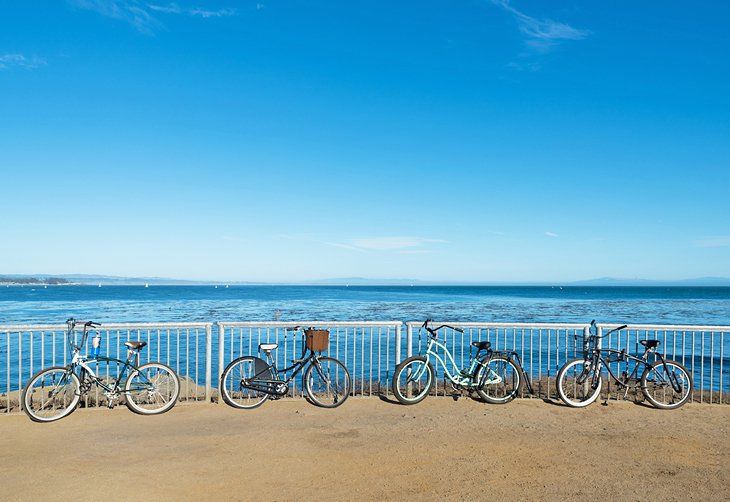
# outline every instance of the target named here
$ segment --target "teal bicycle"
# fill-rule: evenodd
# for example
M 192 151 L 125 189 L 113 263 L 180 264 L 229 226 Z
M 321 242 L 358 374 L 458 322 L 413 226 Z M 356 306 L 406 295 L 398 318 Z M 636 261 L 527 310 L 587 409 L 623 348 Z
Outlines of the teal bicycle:
M 472 392 L 476 392 L 482 400 L 494 404 L 504 404 L 514 399 L 518 394 L 523 381 L 531 395 L 532 388 L 516 352 L 512 351 L 495 351 L 491 349 L 491 343 L 487 341 L 474 341 L 470 344 L 478 350 L 467 369 L 460 370 L 451 353 L 445 344 L 438 341 L 438 331 L 444 327 L 463 334 L 463 329 L 445 325 L 434 328 L 428 327 L 432 320 L 426 320 L 421 327 L 429 337 L 425 355 L 417 355 L 407 358 L 396 367 L 392 382 L 392 391 L 399 403 L 407 405 L 415 404 L 426 398 L 433 389 L 436 381 L 436 375 L 432 359 L 443 366 L 446 377 L 450 382 L 454 390 Z M 445 359 L 439 355 L 439 348 L 443 351 Z M 451 365 L 445 364 L 447 359 Z
M 148 415 L 164 413 L 174 406 L 179 396 L 180 390 L 179 378 L 172 369 L 163 364 L 155 362 L 137 366 L 139 351 L 148 344 L 143 341 L 127 341 L 128 356 L 125 361 L 100 355 L 101 335 L 97 330 L 91 341 L 91 346 L 85 356 L 81 354 L 91 330 L 98 328 L 100 324 L 90 321 L 85 322 L 67 319 L 67 342 L 72 352 L 72 361 L 66 366 L 56 366 L 44 369 L 32 376 L 22 391 L 23 409 L 30 419 L 37 422 L 51 422 L 70 415 L 79 405 L 82 395 L 87 394 L 93 384 L 101 390 L 108 408 L 113 408 L 117 400 L 123 396 L 129 409 L 137 414 Z M 114 364 L 121 369 L 115 378 L 104 379 L 94 371 L 97 364 Z M 77 326 L 83 326 L 80 343 L 75 343 Z

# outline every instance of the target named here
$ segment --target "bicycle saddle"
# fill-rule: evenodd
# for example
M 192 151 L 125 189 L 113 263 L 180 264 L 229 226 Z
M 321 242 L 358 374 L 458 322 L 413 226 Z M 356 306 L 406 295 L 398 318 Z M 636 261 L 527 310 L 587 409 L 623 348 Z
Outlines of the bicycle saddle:
M 660 344 L 660 340 L 640 340 L 638 341 L 648 349 L 655 348 Z
M 278 343 L 262 343 L 264 344 L 259 344 L 259 350 L 266 352 L 270 352 L 278 347 Z
M 475 347 L 479 350 L 489 350 L 491 346 L 491 342 L 487 341 L 474 341 L 470 344 Z
M 142 348 L 147 345 L 147 342 L 143 341 L 127 341 L 129 342 L 125 342 L 125 346 L 126 346 L 130 349 L 134 350 L 138 350 Z

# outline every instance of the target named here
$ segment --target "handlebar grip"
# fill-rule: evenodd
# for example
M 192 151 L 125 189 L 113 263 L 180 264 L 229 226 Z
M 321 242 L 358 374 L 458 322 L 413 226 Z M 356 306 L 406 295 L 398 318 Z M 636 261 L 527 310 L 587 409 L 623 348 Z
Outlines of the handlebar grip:
M 625 324 L 621 326 L 617 328 L 616 327 L 616 331 L 619 331 L 624 329 L 628 327 L 629 326 Z

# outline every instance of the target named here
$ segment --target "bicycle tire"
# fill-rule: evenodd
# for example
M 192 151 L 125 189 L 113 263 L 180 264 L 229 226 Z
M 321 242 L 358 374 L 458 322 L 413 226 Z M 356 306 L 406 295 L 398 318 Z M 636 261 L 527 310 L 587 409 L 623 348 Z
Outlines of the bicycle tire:
M 347 399 L 352 391 L 351 378 L 349 372 L 343 363 L 336 358 L 321 356 L 311 362 L 304 375 L 305 386 L 307 397 L 314 405 L 325 408 L 334 408 L 343 404 Z
M 36 422 L 51 422 L 69 416 L 77 407 L 80 400 L 80 382 L 77 375 L 67 367 L 56 366 L 43 369 L 32 376 L 22 391 L 21 399 L 23 404 L 23 410 L 30 419 Z M 50 400 L 44 401 L 43 396 L 47 394 Z M 46 381 L 50 376 L 50 381 Z
M 646 368 L 641 377 L 641 390 L 646 399 L 654 406 L 660 409 L 675 409 L 681 407 L 689 400 L 692 390 L 692 379 L 691 375 L 685 367 L 676 361 L 670 360 L 665 360 L 666 368 L 660 359 Z M 678 378 L 681 386 L 681 391 L 678 396 L 674 390 L 666 369 L 671 367 L 675 368 L 672 371 L 673 375 Z M 652 374 L 656 375 L 655 379 L 650 379 Z
M 262 372 L 256 370 L 257 360 L 260 368 L 262 360 L 264 364 L 268 364 L 261 359 L 253 356 L 245 356 L 234 360 L 226 367 L 221 377 L 219 388 L 219 392 L 225 403 L 235 408 L 242 409 L 252 409 L 262 405 L 271 396 L 267 393 L 246 388 L 241 385 L 242 378 L 251 378 L 255 375 L 262 379 L 273 380 L 274 378 L 270 368 Z
M 598 373 L 598 386 L 594 389 L 591 388 L 591 383 L 593 370 L 586 367 L 587 360 L 580 358 L 570 361 L 562 366 L 558 373 L 556 380 L 557 391 L 560 398 L 565 404 L 571 407 L 579 408 L 587 406 L 596 401 L 600 394 L 602 387 L 602 376 Z M 581 383 L 577 383 L 576 379 L 581 376 L 585 376 L 585 381 Z
M 428 396 L 435 383 L 435 371 L 430 362 L 428 362 L 424 356 L 411 356 L 400 363 L 396 368 L 394 373 L 391 387 L 394 395 L 399 402 L 404 405 L 410 405 L 419 403 Z M 427 379 L 423 382 L 419 382 L 424 375 Z M 419 383 L 412 379 L 411 376 L 417 377 Z M 413 393 L 415 383 L 416 393 Z M 410 374 L 407 372 L 410 368 Z
M 503 356 L 495 356 L 482 360 L 483 365 L 480 364 L 474 377 L 474 381 L 482 384 L 476 387 L 476 391 L 480 398 L 489 403 L 494 404 L 505 404 L 513 400 L 518 395 L 522 381 L 521 376 L 523 371 L 510 359 Z
M 170 410 L 176 403 L 180 393 L 180 385 L 179 378 L 171 368 L 161 363 L 154 362 L 142 365 L 131 372 L 125 383 L 125 400 L 128 408 L 135 413 L 143 415 L 154 415 L 164 413 Z

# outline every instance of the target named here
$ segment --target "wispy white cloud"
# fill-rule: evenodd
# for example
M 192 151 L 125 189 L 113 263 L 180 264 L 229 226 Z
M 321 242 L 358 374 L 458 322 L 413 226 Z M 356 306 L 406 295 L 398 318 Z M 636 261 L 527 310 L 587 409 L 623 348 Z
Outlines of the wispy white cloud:
M 573 27 L 565 23 L 548 19 L 540 19 L 528 15 L 512 6 L 511 0 L 490 0 L 495 4 L 514 17 L 518 24 L 518 28 L 525 38 L 525 43 L 528 48 L 537 53 L 546 53 L 559 42 L 581 40 L 590 35 L 590 31 Z M 511 67 L 522 70 L 535 71 L 540 69 L 539 65 L 530 64 L 510 63 Z
M 147 4 L 148 8 L 154 11 L 170 14 L 182 14 L 194 17 L 210 18 L 219 17 L 227 17 L 236 15 L 238 11 L 234 8 L 224 8 L 216 10 L 210 10 L 198 7 L 188 8 L 181 7 L 179 4 L 173 2 L 166 5 Z
M 545 234 L 544 235 L 548 237 L 555 238 L 559 237 L 559 235 L 555 233 L 547 231 L 543 233 Z
M 145 5 L 135 0 L 68 0 L 73 4 L 80 8 L 90 10 L 109 18 L 125 21 L 142 33 L 151 34 L 159 26 L 159 22 L 149 13 Z
M 35 56 L 29 58 L 22 54 L 13 53 L 15 54 L 6 54 L 0 55 L 0 70 L 9 69 L 13 67 L 28 69 L 34 69 L 46 65 L 46 60 Z
M 730 236 L 721 236 L 712 238 L 698 240 L 694 241 L 695 246 L 700 247 L 710 248 L 715 247 L 730 247 Z
M 144 3 L 138 0 L 68 0 L 73 4 L 80 8 L 93 11 L 101 15 L 127 22 L 140 32 L 148 34 L 152 34 L 161 24 L 152 14 L 176 14 L 202 18 L 210 18 L 234 16 L 238 11 L 234 8 L 226 8 L 215 10 L 210 10 L 199 7 L 185 7 L 173 2 L 163 5 Z
M 148 4 L 148 6 L 151 10 L 166 13 L 173 13 L 178 14 L 182 13 L 182 10 L 178 4 L 174 3 L 171 3 L 165 6 Z
M 186 12 L 191 16 L 197 16 L 205 18 L 222 17 L 228 17 L 233 16 L 237 14 L 237 9 L 233 8 L 225 8 L 213 11 L 197 8 L 193 8 L 195 9 L 190 9 Z

